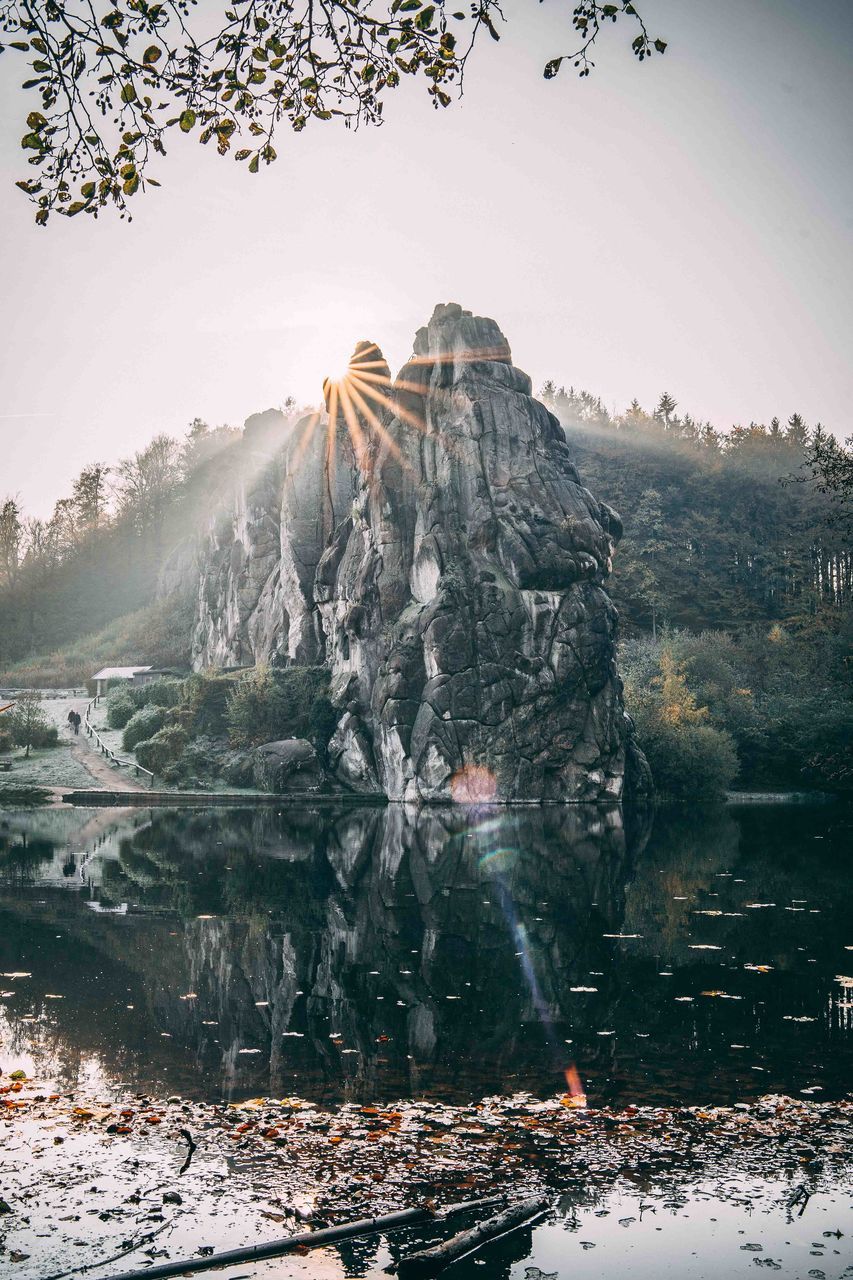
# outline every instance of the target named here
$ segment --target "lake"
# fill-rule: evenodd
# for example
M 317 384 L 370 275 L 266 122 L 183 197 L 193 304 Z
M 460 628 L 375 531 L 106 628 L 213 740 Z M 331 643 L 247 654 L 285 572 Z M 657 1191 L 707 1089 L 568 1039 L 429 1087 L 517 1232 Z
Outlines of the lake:
M 32 976 L 6 979 L 0 1014 L 17 1046 L 46 1072 L 94 1072 L 144 1088 L 210 1098 L 290 1093 L 325 1101 L 423 1096 L 454 1102 L 493 1093 L 553 1094 L 570 1062 L 577 1065 L 591 1104 L 739 1101 L 771 1092 L 836 1098 L 850 1086 L 853 1055 L 853 990 L 841 980 L 853 969 L 853 884 L 849 875 L 850 815 L 834 808 L 774 807 L 661 812 L 624 823 L 618 810 L 575 808 L 461 813 L 388 809 L 54 811 L 0 815 L 0 970 Z
M 574 1084 L 595 1108 L 733 1104 L 781 1093 L 812 1102 L 848 1098 L 853 1076 L 853 889 L 849 872 L 851 814 L 841 806 L 694 807 L 635 814 L 589 807 L 419 811 L 399 806 L 332 809 L 307 804 L 299 808 L 47 810 L 0 814 L 0 1038 L 5 1056 L 62 1090 L 131 1091 L 198 1101 L 294 1097 L 319 1107 L 407 1100 L 462 1110 L 482 1098 L 523 1094 L 550 1100 Z M 794 1214 L 755 1206 L 783 1203 L 790 1190 L 732 1168 L 726 1195 L 701 1183 L 677 1190 L 652 1176 L 591 1195 L 565 1192 L 549 1222 L 492 1247 L 485 1273 L 475 1259 L 457 1266 L 454 1276 L 620 1275 L 728 1276 L 753 1274 L 756 1262 L 789 1276 L 849 1275 L 850 1200 L 816 1184 L 808 1223 L 793 1229 Z M 251 1274 L 375 1275 L 390 1256 L 384 1247 L 324 1252 L 321 1270 L 268 1263 Z M 744 1228 L 746 1202 L 757 1219 Z

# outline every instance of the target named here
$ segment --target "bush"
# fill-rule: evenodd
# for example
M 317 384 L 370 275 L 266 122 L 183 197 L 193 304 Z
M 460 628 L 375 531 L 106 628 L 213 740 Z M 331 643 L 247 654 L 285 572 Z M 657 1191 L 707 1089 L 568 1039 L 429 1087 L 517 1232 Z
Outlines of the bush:
M 248 752 L 237 751 L 230 754 L 225 760 L 223 770 L 223 776 L 228 785 L 244 788 L 250 788 L 254 786 L 254 763 L 252 754 Z
M 166 725 L 168 713 L 165 707 L 157 705 L 151 705 L 143 707 L 134 713 L 125 726 L 122 741 L 123 750 L 131 751 L 140 743 L 151 738 Z
M 730 787 L 738 772 L 738 757 L 734 741 L 730 734 L 704 724 L 673 725 L 659 720 L 652 725 L 638 726 L 640 742 L 651 768 L 657 793 L 663 799 L 713 799 Z
M 273 670 L 264 666 L 259 666 L 241 677 L 229 696 L 226 714 L 230 740 L 235 746 L 246 747 L 289 737 L 306 738 L 325 748 L 337 717 L 327 696 L 330 677 L 326 668 L 297 666 Z
M 672 637 L 667 637 L 661 644 L 640 642 L 629 648 L 624 664 L 626 705 L 635 722 L 640 745 L 650 765 L 657 793 L 663 799 L 710 798 L 718 796 L 731 785 L 738 772 L 739 764 L 735 742 L 730 734 L 709 724 L 709 712 L 707 706 L 700 706 L 688 684 L 683 661 L 677 656 Z
M 59 740 L 59 732 L 56 726 L 50 725 L 45 725 L 44 727 L 40 727 L 34 731 L 31 737 L 31 745 L 35 748 L 52 748 L 58 746 Z
M 228 727 L 226 713 L 229 695 L 240 678 L 239 674 L 205 672 L 190 676 L 183 684 L 183 697 L 181 705 L 181 721 L 191 736 L 207 735 L 224 737 Z
M 137 708 L 129 688 L 122 686 L 112 689 L 109 693 L 107 699 L 107 724 L 114 729 L 123 729 L 134 714 Z
M 179 760 L 189 741 L 187 733 L 177 725 L 170 725 L 161 729 L 149 739 L 138 743 L 136 750 L 137 761 L 145 768 L 156 774 L 162 774 L 167 767 Z
M 176 679 L 160 679 L 135 688 L 130 692 L 137 709 L 153 705 L 163 708 L 174 708 L 181 702 L 184 682 Z
M 8 754 L 11 751 L 14 744 L 11 729 L 4 728 L 0 728 L 0 755 Z

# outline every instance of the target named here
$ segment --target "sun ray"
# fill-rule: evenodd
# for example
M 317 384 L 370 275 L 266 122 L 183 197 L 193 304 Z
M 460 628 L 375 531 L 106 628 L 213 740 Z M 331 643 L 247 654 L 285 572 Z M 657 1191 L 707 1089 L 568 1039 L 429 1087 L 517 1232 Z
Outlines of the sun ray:
M 353 376 L 348 383 L 348 391 L 356 405 L 361 411 L 372 427 L 387 445 L 390 451 L 405 470 L 414 475 L 414 469 L 402 453 L 400 447 L 380 421 L 376 413 L 366 401 L 355 385 L 359 380 Z
M 402 405 L 386 396 L 374 386 L 362 386 L 364 394 L 375 400 L 405 422 L 412 426 L 421 433 L 437 440 L 454 458 L 462 456 L 457 442 L 445 433 L 440 431 L 429 432 L 426 422 L 412 413 Z
M 424 397 L 427 392 L 428 388 L 420 384 L 408 382 L 400 379 L 395 380 L 387 376 L 366 373 L 362 372 L 362 365 L 354 366 L 354 374 L 363 379 L 387 386 L 389 390 L 399 390 L 408 391 Z
M 294 452 L 292 465 L 294 470 L 298 469 L 303 457 L 306 452 L 317 426 L 321 419 L 321 412 L 315 411 L 310 417 L 304 429 Z
M 367 443 L 352 402 L 346 379 L 337 384 L 341 405 L 352 442 L 358 467 L 364 474 L 369 474 L 369 463 Z

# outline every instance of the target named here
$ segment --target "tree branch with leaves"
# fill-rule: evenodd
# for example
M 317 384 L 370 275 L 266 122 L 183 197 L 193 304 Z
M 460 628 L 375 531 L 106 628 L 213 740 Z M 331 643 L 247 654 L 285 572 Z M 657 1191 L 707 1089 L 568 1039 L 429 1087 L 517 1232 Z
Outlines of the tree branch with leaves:
M 0 52 L 26 60 L 27 74 L 21 85 L 31 101 L 21 145 L 35 173 L 17 183 L 36 205 L 36 223 L 45 226 L 51 213 L 96 215 L 107 206 L 127 216 L 129 198 L 160 181 L 151 175 L 152 162 L 165 155 L 170 134 L 192 134 L 224 155 L 230 152 L 254 174 L 277 158 L 275 140 L 283 127 L 298 132 L 314 121 L 342 121 L 346 128 L 381 124 L 387 94 L 408 78 L 420 76 L 436 109 L 447 107 L 461 92 L 466 65 L 483 28 L 497 41 L 503 16 L 498 0 L 471 0 L 468 9 L 449 12 L 440 0 L 232 0 L 230 7 L 199 6 L 196 0 L 106 0 L 100 17 L 91 0 L 0 0 Z M 586 77 L 594 64 L 589 56 L 604 27 L 624 15 L 636 26 L 632 50 L 640 62 L 667 47 L 661 39 L 652 40 L 634 4 L 585 1 L 575 6 L 571 23 L 581 42 L 574 54 L 561 55 L 545 64 L 544 76 L 551 80 L 567 59 Z

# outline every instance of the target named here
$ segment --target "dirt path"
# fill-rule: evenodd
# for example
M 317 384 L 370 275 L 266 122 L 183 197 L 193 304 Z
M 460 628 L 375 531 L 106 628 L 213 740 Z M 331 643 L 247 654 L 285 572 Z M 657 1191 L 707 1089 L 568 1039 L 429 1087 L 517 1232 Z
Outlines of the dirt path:
M 144 786 L 126 772 L 112 765 L 98 750 L 93 739 L 89 738 L 85 731 L 85 723 L 81 724 L 80 735 L 70 734 L 67 722 L 68 712 L 73 709 L 78 712 L 84 722 L 88 699 L 71 697 L 61 709 L 60 716 L 60 732 L 62 737 L 70 739 L 71 755 L 91 776 L 98 786 L 114 791 L 137 792 L 147 790 Z
M 90 739 L 81 732 L 80 738 L 72 743 L 71 754 L 91 775 L 96 782 L 108 790 L 134 792 L 147 790 L 144 786 L 120 769 L 112 765 L 95 749 L 90 744 Z

